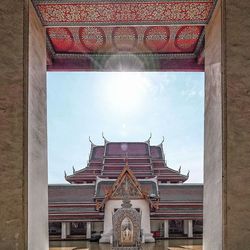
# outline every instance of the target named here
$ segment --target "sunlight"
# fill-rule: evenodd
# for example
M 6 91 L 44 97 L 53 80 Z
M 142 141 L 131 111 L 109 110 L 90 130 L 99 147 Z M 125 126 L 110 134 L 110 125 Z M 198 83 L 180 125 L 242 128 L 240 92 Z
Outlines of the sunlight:
M 144 103 L 146 99 L 147 91 L 150 84 L 149 78 L 144 77 L 142 73 L 136 72 L 121 72 L 117 73 L 112 73 L 106 81 L 107 82 L 105 86 L 104 93 L 104 99 L 110 110 L 117 112 L 127 113 L 125 114 L 137 112 L 142 108 Z

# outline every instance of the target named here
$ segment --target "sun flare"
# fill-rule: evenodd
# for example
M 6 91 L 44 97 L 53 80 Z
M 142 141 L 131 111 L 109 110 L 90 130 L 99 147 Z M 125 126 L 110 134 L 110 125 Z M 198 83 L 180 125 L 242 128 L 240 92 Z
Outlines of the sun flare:
M 125 113 L 132 113 L 137 111 L 142 108 L 143 104 L 145 101 L 148 87 L 150 83 L 148 79 L 141 74 L 143 73 L 133 72 L 135 73 L 129 72 L 123 72 L 119 73 L 112 73 L 112 76 L 109 77 L 105 86 L 105 92 L 104 94 L 105 100 L 111 110 Z

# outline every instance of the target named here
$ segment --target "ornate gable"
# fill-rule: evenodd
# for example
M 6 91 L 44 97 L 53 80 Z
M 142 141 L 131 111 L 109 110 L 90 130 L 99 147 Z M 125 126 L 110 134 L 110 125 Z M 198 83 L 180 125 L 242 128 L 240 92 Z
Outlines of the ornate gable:
M 135 178 L 131 170 L 126 166 L 124 169 L 125 171 L 122 172 L 115 183 L 114 184 L 112 188 L 112 192 L 110 196 L 110 199 L 122 199 L 126 196 L 130 199 L 137 199 L 144 198 L 144 195 L 140 185 Z
M 111 189 L 107 190 L 105 197 L 101 203 L 97 201 L 96 206 L 97 210 L 98 210 L 104 207 L 106 201 L 110 199 L 124 199 L 125 196 L 129 199 L 147 199 L 150 204 L 151 208 L 158 208 L 158 200 L 155 202 L 151 201 L 147 192 L 143 190 L 142 189 L 140 184 L 137 180 L 133 173 L 130 169 L 128 165 L 128 161 L 126 161 L 126 164 L 122 171 L 113 185 Z

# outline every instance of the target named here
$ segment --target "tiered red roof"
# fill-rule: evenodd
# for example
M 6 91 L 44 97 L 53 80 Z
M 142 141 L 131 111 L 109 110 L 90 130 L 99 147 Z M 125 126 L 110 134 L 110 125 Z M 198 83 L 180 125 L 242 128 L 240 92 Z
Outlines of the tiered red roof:
M 123 168 L 125 163 L 125 158 L 127 159 L 129 167 L 137 179 L 147 179 L 156 177 L 162 183 L 183 183 L 188 179 L 188 175 L 184 175 L 179 172 L 168 167 L 165 161 L 165 158 L 163 150 L 163 143 L 157 146 L 150 146 L 150 140 L 143 142 L 110 142 L 106 140 L 103 146 L 97 146 L 91 143 L 91 148 L 89 161 L 86 167 L 78 171 L 74 171 L 72 175 L 65 175 L 65 179 L 70 183 L 78 184 L 95 182 L 97 177 L 108 179 L 117 179 Z
M 99 219 L 103 219 L 103 213 L 96 211 L 96 204 L 93 198 L 95 191 L 95 185 L 93 184 L 74 185 L 64 184 L 58 184 L 54 185 L 49 185 L 48 191 L 49 213 L 49 221 L 64 221 L 68 220 L 75 221 L 87 221 Z

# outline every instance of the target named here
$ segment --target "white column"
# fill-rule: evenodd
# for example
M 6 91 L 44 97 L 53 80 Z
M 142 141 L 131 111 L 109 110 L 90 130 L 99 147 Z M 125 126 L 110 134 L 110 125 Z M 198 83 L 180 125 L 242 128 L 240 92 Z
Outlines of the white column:
M 87 222 L 87 226 L 86 235 L 86 239 L 90 239 L 91 237 L 91 222 Z
M 70 234 L 71 228 L 71 224 L 72 223 L 68 222 L 66 224 L 66 235 L 69 236 Z
M 61 239 L 66 239 L 67 234 L 66 231 L 66 222 L 62 222 L 61 225 Z
M 143 243 L 145 243 L 145 238 L 144 234 L 142 234 L 141 239 L 141 243 L 145 244 Z
M 192 238 L 193 236 L 193 221 L 192 220 L 188 220 L 188 238 Z
M 169 220 L 164 220 L 164 238 L 168 238 L 169 236 Z
M 184 233 L 186 236 L 188 233 L 188 220 L 184 220 L 183 223 L 184 221 L 183 225 Z

